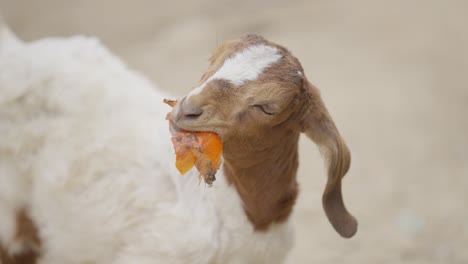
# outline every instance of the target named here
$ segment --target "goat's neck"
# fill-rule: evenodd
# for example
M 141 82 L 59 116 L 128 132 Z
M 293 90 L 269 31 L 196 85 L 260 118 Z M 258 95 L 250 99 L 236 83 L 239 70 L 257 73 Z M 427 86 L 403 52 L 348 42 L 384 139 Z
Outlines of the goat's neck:
M 256 230 L 266 230 L 271 223 L 286 221 L 292 210 L 298 191 L 296 180 L 296 175 L 298 164 L 298 142 L 299 134 L 292 132 L 273 139 L 257 139 L 255 143 L 249 145 L 241 144 L 226 144 L 224 155 L 224 173 L 229 183 L 235 186 L 244 204 L 245 211 L 249 219 L 255 227 Z

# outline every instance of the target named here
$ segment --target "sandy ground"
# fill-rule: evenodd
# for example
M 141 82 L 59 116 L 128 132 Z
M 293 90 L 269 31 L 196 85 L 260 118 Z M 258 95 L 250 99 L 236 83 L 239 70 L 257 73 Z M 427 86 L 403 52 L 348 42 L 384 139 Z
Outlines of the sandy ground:
M 207 60 L 213 48 L 223 41 L 250 32 L 255 32 L 290 48 L 301 61 L 309 78 L 321 89 L 324 99 L 353 153 L 353 165 L 344 183 L 346 204 L 361 222 L 357 237 L 350 240 L 341 239 L 329 225 L 321 208 L 320 196 L 325 182 L 324 166 L 315 146 L 304 138 L 301 143 L 300 183 L 302 191 L 294 214 L 297 230 L 297 243 L 287 263 L 468 263 L 468 83 L 468 1 L 380 1 L 368 0 L 346 1 L 225 1 L 112 1 L 0 0 L 0 7 L 6 19 L 23 39 L 30 40 L 45 36 L 82 34 L 95 35 L 136 69 L 140 70 L 161 87 L 180 95 L 187 92 L 196 82 L 207 65 Z

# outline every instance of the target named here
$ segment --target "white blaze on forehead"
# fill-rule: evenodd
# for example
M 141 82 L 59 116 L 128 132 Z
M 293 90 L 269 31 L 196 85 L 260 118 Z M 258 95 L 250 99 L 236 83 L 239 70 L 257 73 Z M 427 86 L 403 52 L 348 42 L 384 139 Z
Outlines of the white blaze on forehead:
M 282 56 L 276 48 L 274 47 L 263 45 L 254 45 L 246 48 L 240 52 L 237 53 L 233 56 L 225 60 L 225 61 L 221 68 L 206 81 L 201 85 L 190 92 L 188 97 L 201 93 L 206 85 L 213 80 L 219 79 L 226 80 L 237 86 L 243 85 L 246 81 L 251 81 L 257 79 L 258 77 L 267 67 L 281 59 Z

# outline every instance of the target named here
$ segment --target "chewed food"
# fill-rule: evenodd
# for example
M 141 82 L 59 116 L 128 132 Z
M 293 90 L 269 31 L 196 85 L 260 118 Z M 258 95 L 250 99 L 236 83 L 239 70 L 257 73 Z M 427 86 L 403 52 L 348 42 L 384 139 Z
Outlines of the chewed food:
M 220 138 L 215 132 L 201 132 L 179 131 L 172 137 L 172 141 L 176 155 L 176 167 L 183 176 L 195 166 L 200 174 L 199 177 L 205 181 L 205 183 L 211 186 L 215 180 L 215 175 L 222 162 L 222 152 L 223 146 Z M 178 102 L 176 101 L 165 99 L 164 102 L 172 107 Z M 171 122 L 171 117 L 168 113 L 167 119 Z

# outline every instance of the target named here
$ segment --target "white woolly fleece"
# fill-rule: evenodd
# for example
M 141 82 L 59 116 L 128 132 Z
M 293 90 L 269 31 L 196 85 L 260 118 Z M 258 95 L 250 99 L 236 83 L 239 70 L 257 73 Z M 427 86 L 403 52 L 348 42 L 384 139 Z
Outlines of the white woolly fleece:
M 161 102 L 167 96 L 156 89 L 143 77 L 127 68 L 94 39 L 76 37 L 67 39 L 47 39 L 0 50 L 0 242 L 11 251 L 18 250 L 13 239 L 16 211 L 25 207 L 30 209 L 31 217 L 39 228 L 43 252 L 40 264 L 71 264 L 94 263 L 98 264 L 193 263 L 281 263 L 292 245 L 292 233 L 288 223 L 272 226 L 268 232 L 255 232 L 244 213 L 239 195 L 234 188 L 227 185 L 221 170 L 212 189 L 198 183 L 196 170 L 182 177 L 174 167 L 175 159 L 165 116 L 170 109 Z

